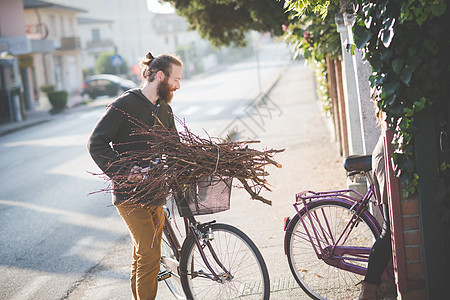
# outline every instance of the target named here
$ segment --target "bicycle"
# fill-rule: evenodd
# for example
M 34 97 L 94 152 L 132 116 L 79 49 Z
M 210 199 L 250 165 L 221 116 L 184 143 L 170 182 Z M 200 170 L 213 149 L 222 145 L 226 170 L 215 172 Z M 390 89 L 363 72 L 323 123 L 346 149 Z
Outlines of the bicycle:
M 296 201 L 293 205 L 297 213 L 292 218 L 288 217 L 284 219 L 284 248 L 290 269 L 297 282 L 306 294 L 314 299 L 352 299 L 359 296 L 360 289 L 357 285 L 364 277 L 371 248 L 376 238 L 380 235 L 381 226 L 374 216 L 368 210 L 369 203 L 375 201 L 373 180 L 370 173 L 371 169 L 371 155 L 356 155 L 345 158 L 344 167 L 349 177 L 360 175 L 365 176 L 369 183 L 368 192 L 363 196 L 352 189 L 320 192 L 306 191 L 296 194 Z M 385 270 L 382 279 L 392 281 L 392 265 Z
M 237 228 L 227 224 L 218 223 L 214 220 L 206 222 L 199 222 L 195 219 L 195 215 L 205 215 L 229 209 L 231 186 L 231 179 L 223 179 L 212 176 L 212 179 L 198 185 L 193 189 L 189 189 L 184 193 L 175 195 L 175 201 L 178 211 L 184 222 L 186 237 L 181 245 L 171 224 L 171 217 L 170 210 L 165 207 L 165 221 L 163 229 L 161 264 L 161 271 L 159 275 L 159 280 L 164 280 L 170 290 L 177 299 L 269 299 L 270 290 L 268 270 L 260 251 L 247 235 Z

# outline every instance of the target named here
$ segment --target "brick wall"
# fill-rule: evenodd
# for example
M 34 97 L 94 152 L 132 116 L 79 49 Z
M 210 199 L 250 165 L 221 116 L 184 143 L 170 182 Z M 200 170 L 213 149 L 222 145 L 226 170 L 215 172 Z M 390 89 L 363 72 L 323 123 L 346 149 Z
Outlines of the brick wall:
M 417 196 L 406 199 L 402 199 L 400 202 L 402 230 L 404 246 L 404 255 L 406 282 L 406 286 L 401 293 L 401 297 L 398 299 L 426 299 L 424 268 L 424 263 L 422 253 L 422 234 L 419 219 L 419 201 Z
M 422 233 L 420 225 L 420 213 L 418 196 L 412 197 L 407 199 L 403 199 L 398 179 L 394 175 L 390 159 L 386 159 L 386 167 L 388 186 L 388 192 L 392 241 L 394 271 L 397 288 L 398 299 L 412 300 L 416 300 L 426 299 L 424 268 L 424 264 L 422 252 Z M 385 131 L 385 157 L 391 157 L 393 150 L 391 143 L 393 135 L 393 131 Z

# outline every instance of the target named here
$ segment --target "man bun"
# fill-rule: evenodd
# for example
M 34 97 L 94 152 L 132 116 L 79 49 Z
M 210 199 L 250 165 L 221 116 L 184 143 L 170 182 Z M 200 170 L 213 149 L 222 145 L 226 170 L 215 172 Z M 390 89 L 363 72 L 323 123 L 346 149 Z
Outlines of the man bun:
M 145 57 L 140 60 L 142 68 L 142 78 L 147 80 L 152 83 L 158 71 L 162 71 L 166 76 L 170 76 L 170 71 L 173 64 L 182 67 L 182 63 L 180 59 L 172 55 L 166 54 L 162 54 L 155 57 L 149 51 Z
M 144 65 L 149 66 L 151 62 L 155 59 L 153 55 L 152 56 L 151 52 L 148 52 L 145 57 L 144 59 L 141 59 L 141 63 Z

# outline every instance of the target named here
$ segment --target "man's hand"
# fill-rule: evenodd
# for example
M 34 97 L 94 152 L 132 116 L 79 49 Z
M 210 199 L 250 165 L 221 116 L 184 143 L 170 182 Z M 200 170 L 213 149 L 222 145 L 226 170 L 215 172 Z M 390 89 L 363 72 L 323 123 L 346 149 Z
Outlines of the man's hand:
M 133 166 L 128 176 L 127 180 L 133 182 L 141 181 L 143 179 L 143 175 L 141 171 L 142 169 L 141 167 L 137 166 Z

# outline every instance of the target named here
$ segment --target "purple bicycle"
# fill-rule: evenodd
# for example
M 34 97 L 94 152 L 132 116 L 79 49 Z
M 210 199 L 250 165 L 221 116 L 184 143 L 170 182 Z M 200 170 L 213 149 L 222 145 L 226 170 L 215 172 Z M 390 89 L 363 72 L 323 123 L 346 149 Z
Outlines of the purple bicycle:
M 344 190 L 321 192 L 304 191 L 296 195 L 296 201 L 293 205 L 296 211 L 295 216 L 285 218 L 284 228 L 285 232 L 284 246 L 291 271 L 300 287 L 313 299 L 352 299 L 358 296 L 361 288 L 357 285 L 364 277 L 371 247 L 381 231 L 381 226 L 374 216 L 368 210 L 370 202 L 375 202 L 375 197 L 373 181 L 371 175 L 371 155 L 356 155 L 345 158 L 344 166 L 349 176 L 364 175 L 370 184 L 367 192 L 364 196 L 353 190 Z M 390 271 L 385 271 L 382 279 L 391 280 Z M 375 204 L 374 208 L 379 209 Z

